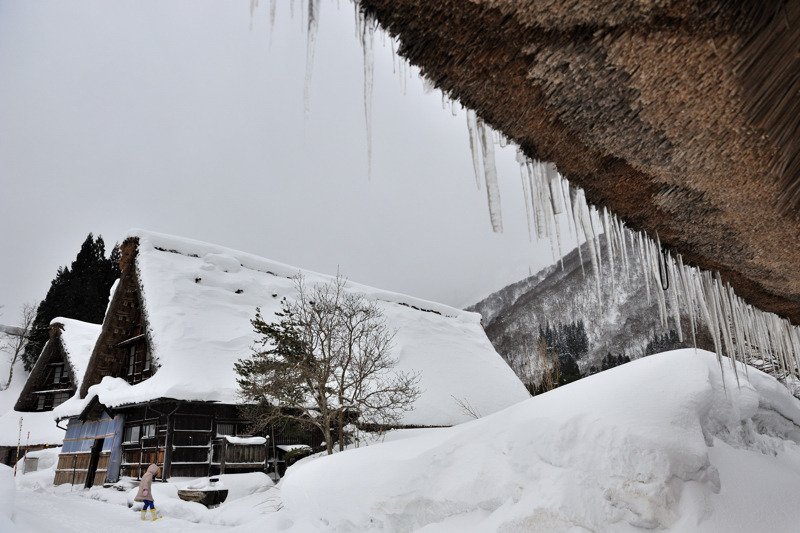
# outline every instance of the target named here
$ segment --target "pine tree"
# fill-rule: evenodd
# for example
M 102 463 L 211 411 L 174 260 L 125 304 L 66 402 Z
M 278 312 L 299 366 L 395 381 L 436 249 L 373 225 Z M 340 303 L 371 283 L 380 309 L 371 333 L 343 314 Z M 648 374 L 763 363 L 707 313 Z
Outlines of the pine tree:
M 44 300 L 39 304 L 29 340 L 22 357 L 26 370 L 31 370 L 49 337 L 49 324 L 56 317 L 69 318 L 97 324 L 102 323 L 107 305 L 110 289 L 114 282 L 120 275 L 119 265 L 120 249 L 116 244 L 109 257 L 105 258 L 105 245 L 101 235 L 96 238 L 90 233 L 85 240 L 70 267 L 59 267 L 56 275 Z

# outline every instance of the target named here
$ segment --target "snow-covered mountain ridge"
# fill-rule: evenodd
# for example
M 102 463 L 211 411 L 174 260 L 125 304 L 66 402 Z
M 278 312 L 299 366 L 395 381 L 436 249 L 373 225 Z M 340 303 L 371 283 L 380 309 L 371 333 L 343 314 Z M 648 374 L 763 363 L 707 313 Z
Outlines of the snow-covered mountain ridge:
M 605 264 L 600 275 L 600 299 L 585 243 L 580 254 L 577 248 L 563 258 L 563 267 L 559 264 L 551 266 L 530 277 L 501 289 L 467 309 L 482 314 L 484 328 L 494 347 L 513 368 L 517 368 L 520 360 L 531 355 L 531 347 L 535 346 L 540 327 L 583 321 L 589 341 L 588 356 L 577 361 L 583 374 L 593 366 L 599 368 L 601 359 L 608 354 L 625 354 L 633 359 L 644 356 L 647 344 L 655 337 L 678 329 L 673 317 L 668 320 L 669 329 L 663 327 L 654 291 L 662 289 L 647 285 L 643 271 L 635 254 L 630 253 L 628 269 L 620 260 L 613 265 Z M 697 334 L 698 347 L 713 350 L 713 345 L 704 327 Z M 692 346 L 692 337 L 688 322 L 681 325 L 685 346 Z M 601 253 L 605 254 L 605 240 L 600 240 Z

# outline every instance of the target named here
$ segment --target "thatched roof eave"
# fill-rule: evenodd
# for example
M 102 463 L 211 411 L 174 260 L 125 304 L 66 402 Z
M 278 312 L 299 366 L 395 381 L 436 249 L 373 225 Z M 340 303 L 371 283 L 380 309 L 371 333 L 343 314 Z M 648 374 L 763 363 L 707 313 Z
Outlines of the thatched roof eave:
M 800 198 L 800 70 L 800 2 L 640 1 L 589 2 L 580 0 L 539 2 L 504 0 L 358 0 L 361 7 L 402 43 L 399 51 L 442 91 L 475 111 L 487 123 L 513 141 L 531 158 L 553 161 L 570 182 L 583 188 L 590 203 L 608 208 L 633 229 L 647 232 L 693 265 L 716 271 L 749 303 L 800 324 L 800 219 L 797 215 Z

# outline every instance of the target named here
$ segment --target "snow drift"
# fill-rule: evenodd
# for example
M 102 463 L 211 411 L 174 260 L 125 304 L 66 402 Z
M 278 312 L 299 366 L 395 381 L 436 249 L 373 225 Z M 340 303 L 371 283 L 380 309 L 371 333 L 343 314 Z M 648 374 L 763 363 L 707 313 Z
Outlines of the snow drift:
M 793 497 L 800 489 L 800 403 L 772 378 L 756 370 L 739 368 L 740 385 L 726 362 L 721 369 L 713 353 L 691 350 L 681 350 L 644 358 L 531 399 L 490 416 L 452 428 L 436 430 L 414 438 L 359 449 L 298 465 L 278 486 L 283 507 L 266 526 L 294 531 L 611 531 L 633 531 L 656 528 L 677 531 L 795 531 L 800 518 Z

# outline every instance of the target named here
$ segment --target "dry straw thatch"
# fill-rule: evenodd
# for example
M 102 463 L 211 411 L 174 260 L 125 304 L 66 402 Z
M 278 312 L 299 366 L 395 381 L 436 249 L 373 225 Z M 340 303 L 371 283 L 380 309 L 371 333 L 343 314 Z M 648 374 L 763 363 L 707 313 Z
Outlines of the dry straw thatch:
M 750 1 L 626 0 L 602 2 L 574 0 L 358 0 L 361 8 L 401 41 L 400 52 L 446 93 L 477 112 L 483 120 L 518 144 L 530 158 L 553 161 L 570 182 L 585 189 L 589 202 L 609 208 L 632 228 L 645 230 L 693 265 L 717 271 L 750 303 L 800 324 L 800 145 L 800 0 L 786 2 Z

